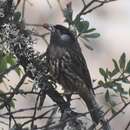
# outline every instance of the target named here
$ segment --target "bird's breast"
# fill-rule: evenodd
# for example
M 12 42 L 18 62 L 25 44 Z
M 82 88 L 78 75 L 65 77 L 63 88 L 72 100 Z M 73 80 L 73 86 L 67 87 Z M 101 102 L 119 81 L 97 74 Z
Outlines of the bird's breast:
M 66 53 L 64 48 L 57 47 L 53 46 L 51 46 L 48 51 L 49 57 L 49 67 L 50 73 L 53 79 L 59 81 L 60 78 L 62 74 L 61 66 L 62 62 L 61 64 L 62 60 L 63 56 L 64 58 L 65 53 Z

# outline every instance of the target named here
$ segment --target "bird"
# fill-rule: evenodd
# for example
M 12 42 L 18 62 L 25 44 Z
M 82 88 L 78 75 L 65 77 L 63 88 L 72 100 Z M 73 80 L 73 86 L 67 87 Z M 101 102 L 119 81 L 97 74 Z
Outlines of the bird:
M 74 33 L 64 26 L 57 24 L 58 25 L 53 25 L 46 23 L 42 26 L 49 31 L 50 31 L 50 43 L 47 48 L 46 50 L 46 54 L 48 59 L 49 72 L 53 79 L 54 80 L 62 86 L 65 91 L 70 92 L 70 93 L 67 98 L 70 100 L 73 93 L 78 93 L 85 103 L 86 104 L 89 111 L 92 119 L 94 123 L 98 124 L 101 120 L 103 116 L 103 112 L 99 106 L 95 98 L 94 90 L 92 84 L 90 74 L 87 66 L 86 61 L 83 55 L 78 41 L 76 37 L 74 34 L 72 34 Z

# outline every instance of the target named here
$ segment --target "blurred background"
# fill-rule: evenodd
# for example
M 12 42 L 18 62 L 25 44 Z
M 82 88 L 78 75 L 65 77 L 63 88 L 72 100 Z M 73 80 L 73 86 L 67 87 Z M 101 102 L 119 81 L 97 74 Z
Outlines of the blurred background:
M 128 59 L 130 59 L 130 50 L 129 46 L 130 42 L 130 10 L 129 12 L 130 6 L 130 1 L 128 0 L 117 0 L 117 1 L 109 3 L 100 8 L 99 8 L 86 16 L 83 17 L 90 22 L 90 25 L 98 30 L 96 31 L 102 35 L 99 38 L 92 40 L 91 39 L 89 43 L 86 43 L 91 46 L 94 50 L 92 51 L 87 49 L 82 43 L 80 44 L 84 55 L 85 56 L 92 79 L 101 79 L 101 77 L 99 73 L 99 69 L 100 67 L 107 68 L 105 67 L 112 68 L 112 58 L 117 59 L 118 59 L 123 52 L 125 52 L 127 56 Z M 58 24 L 66 25 L 64 22 L 64 18 L 59 6 L 57 0 L 27 0 L 26 4 L 25 17 L 25 22 L 29 24 L 41 24 L 45 23 Z M 113 130 L 124 130 L 127 124 L 130 119 L 130 108 L 129 106 L 126 110 L 125 108 L 125 113 L 122 113 L 118 115 L 115 119 L 111 121 L 111 123 Z M 25 97 L 18 96 L 20 97 L 17 98 L 21 99 L 17 102 L 17 107 L 20 108 L 22 107 L 33 106 L 34 104 L 35 97 L 27 96 L 25 101 Z M 82 9 L 83 5 L 81 1 L 82 0 L 61 0 L 61 1 L 63 8 L 64 8 L 66 4 L 70 1 L 72 1 L 72 7 L 75 15 Z M 46 44 L 44 43 L 42 39 L 38 38 L 38 42 L 35 46 L 36 50 L 42 52 L 44 52 L 46 48 Z M 14 73 L 16 72 L 11 72 L 9 75 L 10 82 L 8 83 L 11 84 L 16 85 L 19 79 L 19 77 Z M 85 111 L 83 102 L 73 102 L 73 106 L 77 106 L 78 110 L 83 111 Z M 45 32 L 46 31 L 42 28 L 38 27 L 34 27 L 34 30 L 39 33 Z M 97 94 L 97 100 L 103 103 L 104 103 L 103 98 L 105 97 L 101 96 L 103 95 Z M 48 97 L 46 101 L 45 100 L 45 105 L 51 104 L 51 101 Z M 25 85 L 25 89 L 29 89 L 29 85 Z M 19 9 L 20 10 L 21 9 L 21 5 L 20 4 Z M 2 85 L 4 89 L 5 89 L 5 85 Z M 39 122 L 39 124 L 43 124 L 43 122 Z M 86 0 L 87 3 L 90 0 Z M 14 75 L 16 75 L 15 77 L 14 79 Z M 0 128 L 2 127 L 0 124 Z M 80 103 L 81 105 L 78 104 Z M 78 107 L 81 106 L 80 108 Z

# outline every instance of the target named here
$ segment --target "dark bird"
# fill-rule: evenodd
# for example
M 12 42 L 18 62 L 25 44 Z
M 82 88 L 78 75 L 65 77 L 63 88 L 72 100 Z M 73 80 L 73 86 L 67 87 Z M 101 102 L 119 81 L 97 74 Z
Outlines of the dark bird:
M 81 49 L 77 40 L 77 39 L 70 30 L 63 26 L 59 25 L 54 25 L 44 24 L 44 28 L 48 29 L 51 33 L 50 40 L 50 44 L 49 44 L 47 49 L 46 52 L 48 59 L 50 74 L 53 78 L 56 81 L 63 86 L 63 87 L 65 91 L 69 91 L 71 93 L 77 92 L 84 101 L 86 104 L 91 115 L 93 121 L 98 124 L 100 122 L 103 115 L 103 113 L 99 107 L 95 99 L 94 92 L 92 85 L 90 76 L 86 62 L 81 51 Z M 71 96 L 68 96 L 68 100 L 70 97 Z

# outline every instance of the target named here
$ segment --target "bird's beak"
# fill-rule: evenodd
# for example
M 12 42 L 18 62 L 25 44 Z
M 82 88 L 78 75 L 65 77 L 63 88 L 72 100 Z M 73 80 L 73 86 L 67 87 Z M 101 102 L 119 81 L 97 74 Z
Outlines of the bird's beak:
M 43 23 L 43 27 L 48 30 L 48 31 L 53 32 L 54 28 L 53 25 L 45 23 L 44 25 Z

